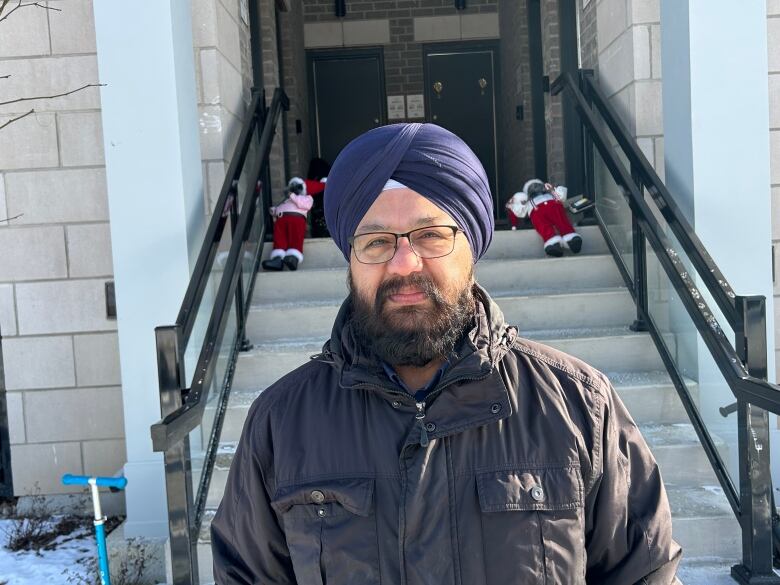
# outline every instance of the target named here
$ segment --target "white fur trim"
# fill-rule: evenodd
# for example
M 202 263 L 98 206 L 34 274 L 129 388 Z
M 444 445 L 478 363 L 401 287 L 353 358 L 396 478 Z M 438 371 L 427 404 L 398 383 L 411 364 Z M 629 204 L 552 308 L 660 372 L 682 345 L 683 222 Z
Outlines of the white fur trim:
M 555 201 L 555 197 L 548 193 L 543 193 L 543 194 L 535 196 L 532 200 L 535 205 L 539 205 L 551 201 Z
M 300 264 L 303 260 L 303 253 L 300 251 L 296 249 L 292 248 L 286 250 L 285 255 L 290 255 L 296 257 Z
M 581 240 L 581 236 L 576 232 L 574 232 L 567 234 L 563 235 L 563 241 L 567 243 L 574 239 L 575 237 L 579 237 Z
M 272 259 L 278 257 L 282 257 L 282 258 L 286 255 L 286 251 L 283 249 L 273 249 L 270 254 L 269 259 Z
M 528 189 L 532 184 L 537 183 L 544 185 L 544 183 L 539 179 L 531 179 L 525 183 L 523 187 L 522 191 L 527 193 Z
M 551 245 L 558 244 L 562 242 L 562 238 L 560 235 L 556 235 L 544 242 L 544 248 L 546 248 Z
M 383 191 L 394 189 L 405 189 L 409 187 L 393 179 L 389 179 L 384 186 L 382 190 Z

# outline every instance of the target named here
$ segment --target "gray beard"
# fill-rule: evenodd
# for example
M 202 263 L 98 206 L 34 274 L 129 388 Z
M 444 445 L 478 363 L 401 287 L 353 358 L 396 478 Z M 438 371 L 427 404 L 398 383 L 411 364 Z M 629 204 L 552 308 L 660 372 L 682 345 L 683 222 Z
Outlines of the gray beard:
M 475 302 L 471 282 L 462 290 L 453 304 L 449 302 L 428 276 L 417 273 L 405 278 L 398 277 L 381 283 L 372 306 L 356 292 L 350 273 L 349 283 L 352 312 L 350 324 L 356 342 L 381 360 L 393 366 L 408 366 L 421 367 L 436 359 L 447 359 L 475 317 Z M 432 302 L 432 306 L 422 307 L 413 306 L 401 307 L 389 312 L 385 308 L 387 298 L 405 286 L 415 286 L 424 291 Z

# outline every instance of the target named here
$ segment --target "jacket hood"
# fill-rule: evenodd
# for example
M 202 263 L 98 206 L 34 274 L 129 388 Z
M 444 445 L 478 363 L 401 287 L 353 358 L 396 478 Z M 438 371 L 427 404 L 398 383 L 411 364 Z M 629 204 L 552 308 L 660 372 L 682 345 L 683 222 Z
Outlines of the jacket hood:
M 498 306 L 481 286 L 475 283 L 473 289 L 476 307 L 474 322 L 468 331 L 458 343 L 454 351 L 455 355 L 440 384 L 454 378 L 471 377 L 481 377 L 490 373 L 495 365 L 508 350 L 517 335 L 516 327 L 507 325 L 502 312 Z M 371 384 L 385 386 L 390 384 L 383 367 L 376 357 L 358 344 L 351 325 L 352 303 L 349 296 L 342 305 L 335 320 L 330 339 L 325 343 L 322 354 L 317 358 L 329 360 L 341 373 L 341 387 L 350 387 L 360 384 Z

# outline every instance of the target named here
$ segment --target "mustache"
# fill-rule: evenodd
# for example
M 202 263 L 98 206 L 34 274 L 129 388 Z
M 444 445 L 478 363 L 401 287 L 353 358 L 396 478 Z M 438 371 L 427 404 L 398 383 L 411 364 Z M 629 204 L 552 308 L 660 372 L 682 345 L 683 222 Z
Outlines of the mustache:
M 436 304 L 440 305 L 447 302 L 441 291 L 430 277 L 421 273 L 415 273 L 405 277 L 395 277 L 388 280 L 379 285 L 376 292 L 375 301 L 376 307 L 381 309 L 387 301 L 389 297 L 400 292 L 405 288 L 412 287 L 420 289 L 425 295 L 433 300 Z

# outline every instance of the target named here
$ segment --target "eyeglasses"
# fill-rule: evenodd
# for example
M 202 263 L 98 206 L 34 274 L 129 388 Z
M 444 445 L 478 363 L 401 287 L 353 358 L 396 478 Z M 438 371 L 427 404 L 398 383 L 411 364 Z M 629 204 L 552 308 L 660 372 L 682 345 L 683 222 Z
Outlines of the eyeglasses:
M 442 257 L 451 253 L 454 249 L 455 237 L 460 230 L 457 226 L 430 226 L 409 231 L 401 234 L 389 232 L 373 232 L 352 236 L 348 240 L 359 262 L 366 264 L 381 264 L 389 261 L 394 257 L 397 250 L 399 239 L 406 237 L 409 241 L 410 247 L 419 258 L 430 259 Z

